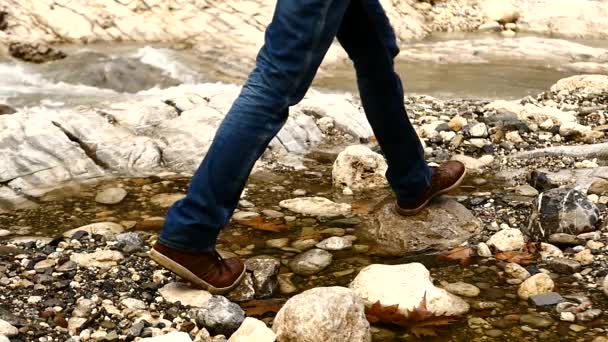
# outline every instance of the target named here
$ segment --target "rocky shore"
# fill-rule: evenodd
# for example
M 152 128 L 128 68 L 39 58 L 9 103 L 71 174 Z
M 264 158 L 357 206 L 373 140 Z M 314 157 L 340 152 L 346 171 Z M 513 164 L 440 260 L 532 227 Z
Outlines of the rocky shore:
M 442 100 L 424 96 L 406 98 L 409 112 L 432 163 L 454 158 L 465 162 L 471 173 L 460 191 L 432 203 L 429 209 L 410 219 L 395 216 L 383 175 L 386 165 L 354 99 L 313 92 L 292 116 L 294 133 L 280 137 L 249 183 L 232 222 L 221 234 L 219 248 L 245 258 L 249 273 L 241 286 L 224 297 L 191 288 L 150 260 L 147 253 L 155 239 L 166 209 L 184 194 L 189 178 L 161 167 L 145 153 L 129 159 L 120 179 L 110 171 L 125 160 L 114 153 L 87 154 L 87 144 L 109 147 L 127 140 L 149 143 L 173 122 L 188 116 L 191 124 L 200 113 L 221 112 L 237 87 L 210 85 L 189 88 L 188 97 L 175 96 L 185 91 L 181 85 L 143 107 L 164 118 L 121 110 L 122 103 L 101 113 L 90 110 L 55 118 L 53 125 L 79 157 L 66 160 L 63 169 L 91 162 L 102 178 L 91 184 L 77 183 L 13 197 L 12 206 L 27 204 L 27 208 L 0 213 L 0 334 L 12 341 L 113 341 L 124 340 L 165 341 L 373 341 L 416 340 L 418 330 L 368 321 L 373 304 L 396 305 L 405 318 L 424 300 L 430 316 L 451 317 L 452 325 L 436 327 L 441 340 L 531 340 L 546 339 L 604 341 L 607 304 L 606 268 L 608 235 L 604 222 L 608 200 L 605 142 L 608 86 L 607 76 L 593 75 L 562 79 L 544 93 L 515 101 Z M 34 109 L 1 116 L 2 120 L 31 115 L 33 120 L 21 132 L 46 132 L 33 127 L 44 122 Z M 86 133 L 86 121 L 103 120 L 107 135 Z M 154 175 L 128 173 L 143 162 L 149 162 Z M 161 150 L 164 162 L 177 160 L 170 151 Z M 191 145 L 181 150 L 183 156 L 201 147 Z M 225 91 L 211 96 L 200 89 Z M 5 191 L 24 181 L 4 184 Z M 41 150 L 32 142 L 28 153 Z M 191 168 L 199 156 L 189 156 Z

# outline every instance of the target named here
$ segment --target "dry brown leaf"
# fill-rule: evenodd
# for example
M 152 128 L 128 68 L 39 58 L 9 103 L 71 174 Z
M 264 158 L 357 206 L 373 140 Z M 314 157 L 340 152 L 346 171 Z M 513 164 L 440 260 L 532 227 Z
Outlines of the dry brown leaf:
M 505 252 L 500 252 L 500 251 L 495 254 L 496 259 L 509 262 L 516 263 L 522 265 L 526 265 L 530 264 L 535 261 L 536 258 L 533 254 L 526 252 L 511 251 Z
M 443 253 L 438 256 L 438 259 L 442 261 L 458 261 L 461 265 L 465 266 L 471 264 L 472 260 L 476 255 L 476 250 L 472 247 L 465 246 L 461 246 L 453 249 L 449 251 Z
M 268 300 L 252 300 L 241 304 L 242 309 L 246 312 L 247 316 L 262 316 L 267 313 L 277 313 L 285 303 L 283 300 L 270 299 Z
M 379 302 L 374 303 L 371 307 L 366 310 L 366 317 L 371 324 L 375 323 L 394 324 L 403 327 L 408 328 L 412 333 L 418 337 L 423 336 L 437 336 L 436 331 L 449 325 L 457 321 L 458 317 L 450 316 L 436 315 L 429 311 L 426 304 L 426 293 L 420 304 L 411 310 L 408 310 L 405 314 L 400 312 L 398 305 L 384 306 Z
M 268 231 L 273 232 L 283 232 L 288 230 L 287 225 L 281 223 L 277 223 L 268 221 L 261 217 L 256 217 L 251 219 L 245 220 L 237 220 L 238 223 L 252 228 L 256 230 Z
M 351 204 L 352 213 L 355 215 L 366 215 L 372 212 L 375 204 L 369 201 L 356 201 Z

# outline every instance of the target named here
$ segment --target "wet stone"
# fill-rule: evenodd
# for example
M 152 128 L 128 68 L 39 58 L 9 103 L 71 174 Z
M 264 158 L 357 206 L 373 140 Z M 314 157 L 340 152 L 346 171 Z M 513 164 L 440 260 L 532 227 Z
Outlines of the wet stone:
M 95 196 L 95 201 L 102 204 L 117 204 L 123 201 L 123 200 L 127 195 L 127 191 L 121 188 L 109 188 L 101 191 Z
M 551 318 L 542 316 L 537 314 L 526 314 L 521 316 L 520 317 L 520 323 L 529 325 L 535 328 L 546 328 L 551 326 L 554 322 Z
M 362 222 L 360 218 L 356 217 L 349 217 L 351 218 L 346 218 L 336 219 L 331 221 L 327 223 L 328 226 L 340 228 L 345 228 L 354 227 L 358 225 Z
M 322 249 L 332 251 L 336 251 L 348 249 L 352 247 L 352 241 L 348 239 L 341 237 L 335 236 L 324 240 L 315 245 L 316 247 Z
M 545 293 L 531 296 L 529 299 L 530 303 L 531 303 L 536 306 L 548 306 L 555 305 L 564 301 L 564 298 L 559 294 L 555 292 L 551 292 L 549 293 Z
M 581 268 L 581 264 L 574 260 L 563 258 L 554 258 L 549 262 L 549 266 L 555 271 L 559 273 L 570 274 L 578 272 Z
M 195 311 L 196 321 L 199 326 L 204 327 L 213 335 L 221 334 L 228 336 L 235 332 L 239 327 L 245 318 L 245 312 L 236 304 L 231 302 L 223 296 L 213 296 L 209 301 L 207 307 Z
M 562 245 L 579 245 L 584 243 L 585 242 L 579 239 L 574 235 L 562 233 L 556 233 L 550 235 L 548 241 L 553 244 Z
M 576 315 L 577 320 L 582 322 L 591 321 L 597 318 L 603 314 L 602 310 L 598 309 L 591 309 L 584 312 L 578 313 Z
M 320 272 L 331 264 L 333 258 L 332 254 L 324 250 L 318 249 L 313 249 L 296 256 L 289 264 L 289 266 L 293 272 L 300 275 L 309 276 Z
M 261 298 L 272 296 L 278 285 L 278 281 L 277 276 L 281 266 L 280 261 L 275 258 L 268 256 L 257 256 L 246 260 L 245 265 L 247 269 L 253 273 L 253 285 L 255 289 L 256 297 Z
M 227 296 L 231 301 L 240 302 L 251 300 L 255 298 L 255 290 L 251 273 L 247 273 L 243 278 L 240 284 L 229 293 L 228 292 Z

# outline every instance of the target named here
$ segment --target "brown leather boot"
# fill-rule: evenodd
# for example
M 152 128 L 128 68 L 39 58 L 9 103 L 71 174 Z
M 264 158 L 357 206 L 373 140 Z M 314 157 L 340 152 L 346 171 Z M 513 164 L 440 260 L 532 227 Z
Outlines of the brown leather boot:
M 414 203 L 397 203 L 395 207 L 398 214 L 405 216 L 410 216 L 415 215 L 421 211 L 433 198 L 446 193 L 457 188 L 462 182 L 466 174 L 466 169 L 463 163 L 456 161 L 448 161 L 437 167 L 432 167 L 432 177 L 431 184 L 423 194 Z
M 219 252 L 191 253 L 183 252 L 164 246 L 157 241 L 150 252 L 151 258 L 159 264 L 174 273 L 196 286 L 206 290 L 213 294 L 225 294 L 237 286 L 242 279 L 246 270 L 242 261 L 237 256 L 222 256 Z

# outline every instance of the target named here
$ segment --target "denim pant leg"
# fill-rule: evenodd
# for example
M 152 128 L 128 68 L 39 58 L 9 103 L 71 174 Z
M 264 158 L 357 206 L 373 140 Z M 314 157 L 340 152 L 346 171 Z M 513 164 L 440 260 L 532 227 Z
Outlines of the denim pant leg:
M 320 64 L 335 36 L 349 1 L 345 0 L 279 0 L 271 23 L 266 31 L 264 45 L 258 55 L 255 68 L 221 124 L 203 161 L 193 178 L 186 197 L 170 208 L 159 241 L 166 246 L 184 251 L 201 252 L 213 250 L 220 231 L 228 222 L 236 207 L 249 175 L 254 164 L 286 121 L 289 107 L 300 101 L 309 87 Z
M 404 104 L 404 95 L 401 81 L 394 69 L 393 59 L 399 52 L 394 32 L 378 0 L 353 0 L 346 12 L 337 35 L 338 39 L 354 64 L 361 99 L 368 120 L 387 160 L 388 168 L 386 176 L 399 202 L 404 203 L 413 202 L 430 185 L 431 171 L 424 158 L 424 152 L 418 137 L 408 118 Z

